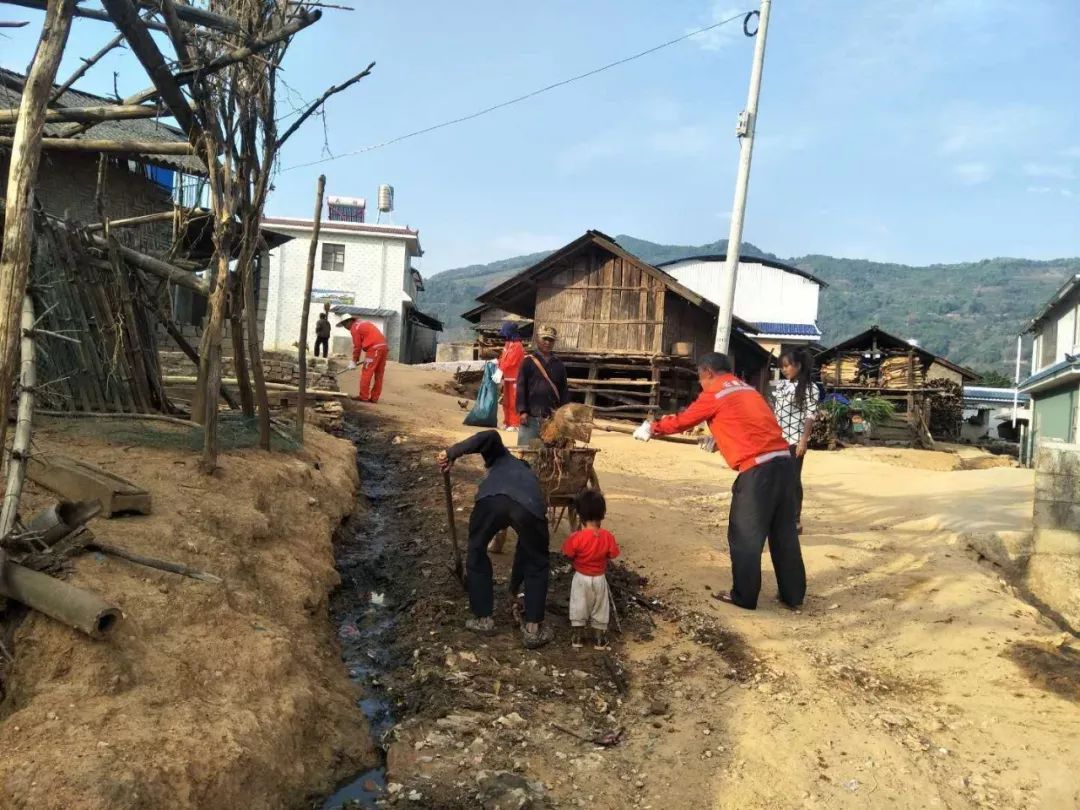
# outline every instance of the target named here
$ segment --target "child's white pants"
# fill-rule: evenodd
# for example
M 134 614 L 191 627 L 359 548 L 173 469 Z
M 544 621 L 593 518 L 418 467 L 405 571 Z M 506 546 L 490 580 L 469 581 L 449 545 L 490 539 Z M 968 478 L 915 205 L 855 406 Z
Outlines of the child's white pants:
M 576 571 L 572 580 L 569 607 L 570 624 L 575 627 L 583 627 L 587 625 L 602 631 L 607 629 L 610 609 L 608 584 L 604 575 L 589 576 Z

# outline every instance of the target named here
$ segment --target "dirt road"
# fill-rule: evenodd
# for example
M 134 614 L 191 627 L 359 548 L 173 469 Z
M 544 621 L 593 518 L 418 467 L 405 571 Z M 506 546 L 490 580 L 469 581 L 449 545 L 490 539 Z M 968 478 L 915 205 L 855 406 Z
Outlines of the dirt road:
M 868 452 L 813 453 L 807 461 L 804 551 L 809 579 L 808 603 L 799 615 L 779 608 L 766 554 L 765 586 L 759 611 L 747 612 L 717 604 L 710 594 L 731 584 L 724 535 L 732 472 L 693 446 L 634 442 L 624 435 L 596 434 L 597 471 L 609 502 L 609 526 L 619 539 L 628 565 L 650 580 L 650 589 L 689 615 L 716 622 L 742 639 L 752 675 L 729 679 L 731 660 L 665 620 L 647 641 L 624 637 L 621 647 L 631 685 L 623 716 L 635 718 L 626 744 L 600 754 L 558 737 L 532 754 L 525 775 L 545 781 L 559 807 L 582 801 L 597 807 L 933 807 L 1080 808 L 1080 655 L 1062 633 L 965 547 L 964 533 L 1025 530 L 1030 512 L 1031 474 L 1012 468 L 959 471 L 923 469 L 942 465 L 931 455 Z M 435 447 L 463 437 L 462 412 L 453 398 L 433 390 L 447 375 L 391 365 L 383 400 L 369 418 Z M 664 711 L 649 711 L 661 699 Z

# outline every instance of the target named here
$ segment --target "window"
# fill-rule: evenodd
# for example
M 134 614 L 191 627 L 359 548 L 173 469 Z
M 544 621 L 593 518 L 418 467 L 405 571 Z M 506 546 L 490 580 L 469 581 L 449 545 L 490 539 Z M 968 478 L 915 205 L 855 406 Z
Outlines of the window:
M 345 245 L 340 244 L 322 243 L 321 271 L 344 272 Z

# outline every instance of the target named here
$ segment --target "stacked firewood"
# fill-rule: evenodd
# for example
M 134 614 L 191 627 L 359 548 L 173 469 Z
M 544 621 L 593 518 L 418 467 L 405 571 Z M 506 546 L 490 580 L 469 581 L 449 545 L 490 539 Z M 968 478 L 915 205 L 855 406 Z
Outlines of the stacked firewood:
M 920 362 L 914 359 L 914 369 L 909 371 L 909 357 L 905 355 L 886 356 L 881 359 L 879 369 L 876 373 L 860 366 L 861 354 L 853 353 L 839 356 L 835 360 L 822 363 L 820 370 L 823 383 L 833 386 L 853 386 L 870 385 L 883 388 L 897 388 L 922 387 L 925 383 L 925 373 Z
M 927 388 L 936 389 L 929 399 L 929 431 L 935 439 L 955 440 L 959 437 L 963 416 L 963 387 L 949 378 L 935 378 L 927 381 Z

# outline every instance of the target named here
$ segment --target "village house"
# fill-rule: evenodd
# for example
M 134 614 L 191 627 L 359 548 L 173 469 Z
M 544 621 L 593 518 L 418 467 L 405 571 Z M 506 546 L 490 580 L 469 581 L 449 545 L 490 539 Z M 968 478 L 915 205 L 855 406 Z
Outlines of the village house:
M 828 285 L 809 272 L 777 260 L 743 255 L 739 260 L 733 314 L 754 326 L 758 332 L 752 338 L 775 357 L 788 347 L 807 347 L 818 343 L 822 335 L 817 323 L 820 291 Z M 686 257 L 657 265 L 682 284 L 710 301 L 720 301 L 725 256 L 721 254 Z
M 718 313 L 716 305 L 679 283 L 670 275 L 626 251 L 608 235 L 592 230 L 527 269 L 478 296 L 479 304 L 558 330 L 557 352 L 568 368 L 571 391 L 602 414 L 636 419 L 663 409 L 674 409 L 692 400 L 696 390 L 695 359 L 713 349 Z M 736 319 L 731 348 L 737 374 L 763 390 L 767 382 L 770 355 L 749 337 L 755 331 L 751 325 Z
M 313 341 L 314 323 L 327 304 L 336 315 L 351 314 L 375 323 L 387 337 L 391 359 L 408 364 L 434 360 L 437 333 L 442 330 L 442 323 L 418 309 L 416 300 L 423 287 L 422 277 L 411 261 L 422 255 L 418 231 L 405 226 L 364 222 L 364 199 L 329 197 L 328 216 L 321 224 L 309 310 L 309 341 Z M 292 350 L 298 343 L 306 272 L 313 228 L 312 220 L 266 216 L 264 226 L 293 238 L 270 252 L 268 267 L 268 296 L 263 346 L 270 350 Z M 333 353 L 351 353 L 351 338 L 342 330 L 334 330 L 330 348 Z
M 949 385 L 955 386 L 958 396 L 950 408 L 955 415 L 938 435 L 942 438 L 959 439 L 962 410 L 962 386 L 979 380 L 979 375 L 910 341 L 891 335 L 876 325 L 819 353 L 815 360 L 821 382 L 827 392 L 839 394 L 850 400 L 873 397 L 888 400 L 895 408 L 895 415 L 888 423 L 873 427 L 873 440 L 923 447 L 932 446 L 932 408 L 935 401 L 950 396 Z
M 1033 335 L 1030 376 L 1019 384 L 1019 391 L 1031 396 L 1031 425 L 1022 450 L 1022 458 L 1030 460 L 1039 441 L 1045 439 L 1075 442 L 1080 434 L 1078 401 L 1080 397 L 1080 343 L 1078 309 L 1080 305 L 1080 274 L 1071 277 L 1045 305 L 1025 329 L 1025 334 Z

